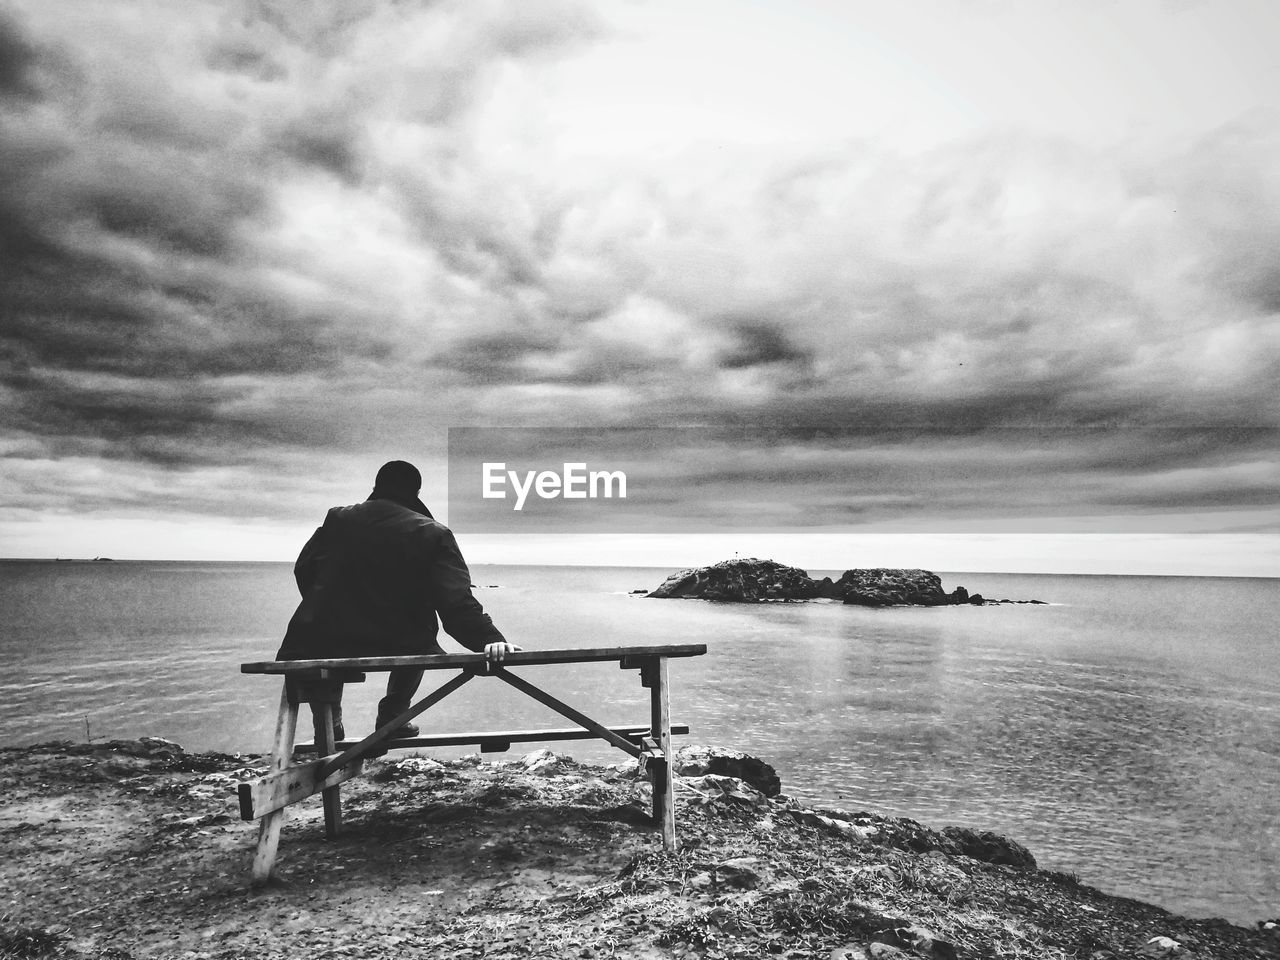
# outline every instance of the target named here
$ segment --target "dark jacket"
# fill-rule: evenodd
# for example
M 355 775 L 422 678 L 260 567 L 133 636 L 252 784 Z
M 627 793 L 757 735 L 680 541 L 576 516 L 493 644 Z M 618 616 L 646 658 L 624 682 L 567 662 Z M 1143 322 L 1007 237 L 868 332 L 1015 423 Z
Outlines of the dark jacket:
M 480 653 L 486 644 L 505 640 L 472 594 L 470 574 L 450 529 L 432 518 L 387 499 L 371 499 L 361 503 L 331 509 L 298 557 L 294 572 L 302 599 L 290 622 L 276 659 L 306 659 L 439 654 L 437 613 L 446 631 L 464 647 Z

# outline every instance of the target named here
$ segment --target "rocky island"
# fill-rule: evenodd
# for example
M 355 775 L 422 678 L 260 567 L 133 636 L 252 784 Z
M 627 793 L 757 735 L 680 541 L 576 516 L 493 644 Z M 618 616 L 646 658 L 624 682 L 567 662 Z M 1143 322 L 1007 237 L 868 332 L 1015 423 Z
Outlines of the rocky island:
M 683 570 L 673 574 L 646 596 L 653 598 L 687 598 L 733 602 L 799 601 L 819 599 L 841 600 L 844 604 L 877 607 L 907 605 L 917 606 L 976 605 L 1007 603 L 1044 603 L 1037 600 L 988 599 L 957 586 L 950 594 L 943 589 L 940 576 L 924 569 L 867 568 L 846 570 L 836 582 L 828 577 L 818 580 L 811 578 L 805 570 L 768 560 L 745 558 L 723 561 L 709 566 Z

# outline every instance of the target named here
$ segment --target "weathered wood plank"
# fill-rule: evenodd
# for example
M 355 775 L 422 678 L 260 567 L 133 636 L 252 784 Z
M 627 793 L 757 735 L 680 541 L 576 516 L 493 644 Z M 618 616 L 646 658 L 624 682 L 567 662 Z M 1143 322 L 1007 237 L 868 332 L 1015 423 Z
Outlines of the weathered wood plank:
M 241 820 L 252 820 L 272 813 L 323 790 L 330 789 L 360 774 L 363 769 L 363 760 L 353 760 L 324 778 L 319 777 L 320 769 L 333 757 L 324 757 L 309 762 L 297 764 L 266 776 L 255 782 L 241 783 L 238 788 Z
M 314 669 L 350 669 L 373 672 L 408 666 L 435 669 L 485 666 L 487 662 L 483 654 L 468 653 L 388 657 L 249 662 L 241 664 L 241 672 L 248 674 L 281 674 Z M 507 654 L 502 666 L 513 666 L 605 661 L 619 661 L 631 657 L 688 657 L 704 655 L 707 651 L 706 644 L 671 644 L 633 647 L 568 648 L 520 651 Z
M 366 678 L 363 672 L 347 669 L 315 668 L 310 670 L 292 672 L 290 675 L 296 679 L 301 679 L 321 681 L 336 681 L 342 683 L 357 683 L 364 682 Z
M 334 681 L 322 681 L 326 684 L 334 684 L 337 688 L 337 699 L 312 702 L 314 736 L 321 753 L 326 756 L 335 754 L 336 744 L 333 723 L 334 703 L 341 701 L 342 684 Z M 342 817 L 340 787 L 335 783 L 323 789 L 322 793 L 326 838 L 335 839 L 341 831 Z M 330 779 L 326 770 L 325 780 Z
M 282 685 L 270 769 L 277 773 L 286 769 L 291 760 L 298 713 L 298 704 L 291 701 L 287 679 Z M 269 879 L 275 860 L 284 814 L 282 809 L 263 816 L 259 828 L 259 836 L 252 868 L 252 883 L 256 885 L 264 883 Z
M 674 780 L 672 773 L 672 756 L 670 722 L 670 684 L 667 658 L 661 657 L 651 672 L 651 728 L 663 759 L 660 764 L 654 764 L 653 789 L 653 815 L 661 824 L 664 849 L 673 853 L 677 848 L 677 839 L 675 827 Z
M 493 742 L 505 742 L 509 744 L 594 739 L 598 735 L 583 728 L 555 728 L 539 730 L 491 731 L 464 732 L 455 734 L 431 734 L 412 738 L 388 740 L 384 745 L 390 748 L 405 749 L 417 749 L 450 746 L 478 745 Z M 644 725 L 612 725 L 607 729 L 633 742 L 638 742 L 641 738 L 649 735 L 649 727 Z M 301 743 L 294 746 L 295 754 L 316 753 L 315 743 Z M 671 724 L 671 735 L 687 735 L 690 729 L 687 724 Z M 354 740 L 339 741 L 338 747 L 345 748 L 358 742 Z

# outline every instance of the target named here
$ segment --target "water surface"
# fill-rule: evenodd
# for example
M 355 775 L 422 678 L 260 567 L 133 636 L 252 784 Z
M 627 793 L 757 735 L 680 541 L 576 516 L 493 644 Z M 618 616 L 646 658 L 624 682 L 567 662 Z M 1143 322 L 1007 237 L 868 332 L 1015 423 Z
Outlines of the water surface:
M 1045 599 L 1051 606 L 866 609 L 830 603 L 743 605 L 638 599 L 627 591 L 657 584 L 668 571 L 641 568 L 475 567 L 477 594 L 508 637 L 529 647 L 705 642 L 709 656 L 673 662 L 674 718 L 692 725 L 691 740 L 737 746 L 777 765 L 787 792 L 809 800 L 995 830 L 1022 840 L 1049 868 L 1074 871 L 1088 883 L 1194 915 L 1219 915 L 1247 923 L 1276 913 L 1280 888 L 1280 655 L 1274 625 L 1280 617 L 1280 580 L 945 574 L 947 590 L 959 584 L 985 595 Z M 269 746 L 278 681 L 238 673 L 239 662 L 270 658 L 297 599 L 289 564 L 10 562 L 0 563 L 0 648 L 9 667 L 0 685 L 0 720 L 8 742 L 162 735 L 195 749 L 260 752 Z M 594 664 L 574 669 L 528 668 L 527 676 L 606 722 L 644 722 L 648 700 L 634 673 Z M 427 714 L 439 731 L 565 725 L 561 719 L 501 684 L 476 681 Z M 347 695 L 348 731 L 359 732 L 370 725 L 380 691 L 376 676 Z M 583 742 L 561 748 L 581 758 L 615 759 L 607 745 Z

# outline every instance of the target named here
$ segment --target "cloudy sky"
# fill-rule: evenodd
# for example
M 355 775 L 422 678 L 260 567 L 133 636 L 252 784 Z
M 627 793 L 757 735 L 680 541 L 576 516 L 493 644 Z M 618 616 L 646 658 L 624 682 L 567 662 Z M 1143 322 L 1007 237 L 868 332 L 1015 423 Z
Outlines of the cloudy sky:
M 698 485 L 759 512 L 760 528 L 822 530 L 825 504 L 834 530 L 989 535 L 1129 536 L 1135 570 L 1177 541 L 1188 572 L 1276 572 L 1280 462 L 1280 7 L 1271 0 L 745 0 L 242 2 L 227 0 L 0 0 L 0 555 L 290 559 L 328 506 L 363 498 L 379 462 L 402 457 L 423 466 L 428 503 L 446 503 L 448 427 L 760 427 L 771 439 L 697 460 Z M 689 486 L 689 445 L 646 447 L 645 470 L 671 501 Z M 524 539 L 510 556 L 556 558 Z M 499 559 L 505 546 L 477 539 L 479 559 Z M 1093 548 L 1062 547 L 1067 567 Z

